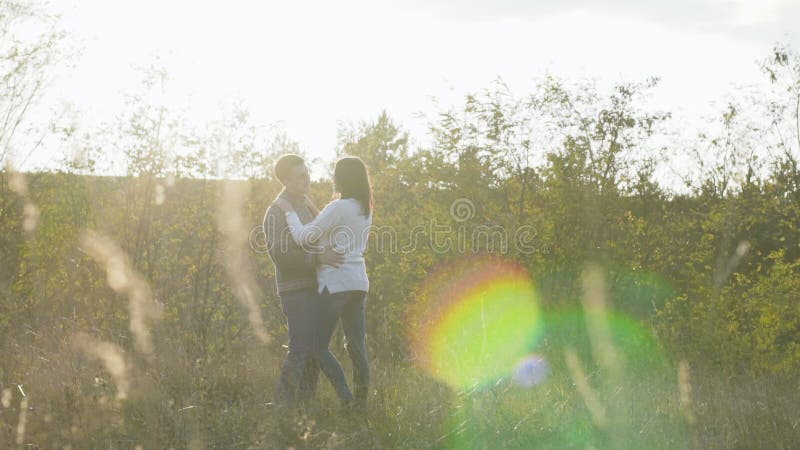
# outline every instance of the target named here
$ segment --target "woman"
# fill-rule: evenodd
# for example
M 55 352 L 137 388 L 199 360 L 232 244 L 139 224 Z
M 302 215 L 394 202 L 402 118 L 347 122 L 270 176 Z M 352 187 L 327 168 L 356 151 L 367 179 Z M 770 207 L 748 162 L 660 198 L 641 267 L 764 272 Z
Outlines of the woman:
M 284 211 L 293 239 L 300 245 L 318 249 L 329 247 L 344 254 L 344 262 L 339 266 L 320 265 L 316 270 L 320 295 L 319 325 L 319 342 L 314 356 L 344 404 L 362 408 L 366 407 L 369 379 L 365 332 L 365 305 L 369 284 L 363 255 L 365 251 L 372 220 L 372 197 L 367 169 L 362 161 L 355 157 L 346 157 L 337 161 L 334 171 L 334 191 L 339 198 L 331 202 L 310 222 L 303 226 L 289 201 L 279 201 L 275 203 Z M 354 396 L 348 387 L 342 367 L 329 349 L 330 339 L 340 319 L 342 324 L 346 342 L 346 348 L 353 365 Z

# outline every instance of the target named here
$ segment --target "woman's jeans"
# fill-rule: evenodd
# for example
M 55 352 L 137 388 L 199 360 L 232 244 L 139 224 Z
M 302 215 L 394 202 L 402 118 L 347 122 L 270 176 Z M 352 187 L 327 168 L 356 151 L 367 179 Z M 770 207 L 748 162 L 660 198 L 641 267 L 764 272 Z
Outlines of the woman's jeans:
M 341 401 L 346 404 L 351 404 L 354 399 L 357 405 L 365 406 L 369 387 L 369 370 L 366 345 L 365 314 L 366 299 L 367 293 L 363 291 L 346 291 L 332 294 L 325 288 L 319 298 L 319 337 L 318 346 L 315 357 L 321 369 L 329 379 Z M 329 349 L 330 341 L 337 324 L 341 320 L 344 333 L 347 352 L 352 362 L 353 376 L 354 396 L 348 387 L 345 375 L 339 362 Z

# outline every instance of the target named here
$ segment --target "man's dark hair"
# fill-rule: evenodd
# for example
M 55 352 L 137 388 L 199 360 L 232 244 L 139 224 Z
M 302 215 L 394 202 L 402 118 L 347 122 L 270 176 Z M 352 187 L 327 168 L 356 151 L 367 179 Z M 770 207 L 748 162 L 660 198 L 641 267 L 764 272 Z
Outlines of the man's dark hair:
M 274 173 L 277 179 L 283 183 L 284 183 L 286 178 L 289 174 L 290 170 L 296 166 L 305 163 L 304 159 L 298 155 L 294 154 L 284 154 L 276 162 L 274 168 Z

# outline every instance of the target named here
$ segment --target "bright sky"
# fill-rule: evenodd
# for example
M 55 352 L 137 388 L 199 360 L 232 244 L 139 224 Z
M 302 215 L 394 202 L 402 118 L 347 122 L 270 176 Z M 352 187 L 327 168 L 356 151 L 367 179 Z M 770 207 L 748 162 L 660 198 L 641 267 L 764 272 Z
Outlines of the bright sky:
M 709 101 L 722 99 L 737 84 L 753 82 L 761 78 L 755 61 L 768 55 L 772 44 L 779 39 L 800 48 L 800 38 L 790 25 L 800 23 L 800 0 L 676 0 L 672 2 L 629 0 L 548 0 L 542 1 L 412 0 L 402 7 L 387 1 L 353 0 L 290 2 L 228 0 L 223 2 L 140 0 L 133 2 L 102 0 L 63 0 L 55 5 L 72 37 L 85 50 L 77 66 L 58 75 L 51 101 L 70 102 L 85 118 L 86 125 L 109 119 L 123 109 L 123 93 L 135 90 L 141 77 L 132 67 L 147 65 L 157 54 L 172 78 L 171 93 L 189 109 L 190 119 L 200 122 L 219 116 L 221 107 L 237 97 L 245 100 L 256 121 L 266 123 L 282 122 L 289 135 L 312 155 L 331 158 L 339 122 L 371 121 L 384 108 L 418 140 L 424 138 L 424 121 L 414 116 L 434 111 L 431 96 L 445 104 L 460 103 L 465 93 L 487 87 L 492 80 L 501 76 L 519 95 L 531 90 L 532 80 L 548 71 L 567 78 L 596 77 L 601 83 L 641 80 L 648 76 L 660 76 L 663 82 L 652 102 L 691 119 L 708 111 Z

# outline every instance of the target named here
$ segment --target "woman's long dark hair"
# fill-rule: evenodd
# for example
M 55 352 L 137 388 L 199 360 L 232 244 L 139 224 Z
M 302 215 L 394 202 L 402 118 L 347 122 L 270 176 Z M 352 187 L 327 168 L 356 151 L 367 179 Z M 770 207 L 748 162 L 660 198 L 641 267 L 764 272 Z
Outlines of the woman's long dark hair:
M 357 157 L 345 157 L 338 160 L 335 166 L 333 178 L 335 190 L 340 193 L 340 199 L 353 198 L 358 200 L 362 208 L 362 212 L 366 217 L 371 214 L 373 203 L 370 182 L 366 167 L 362 160 Z

